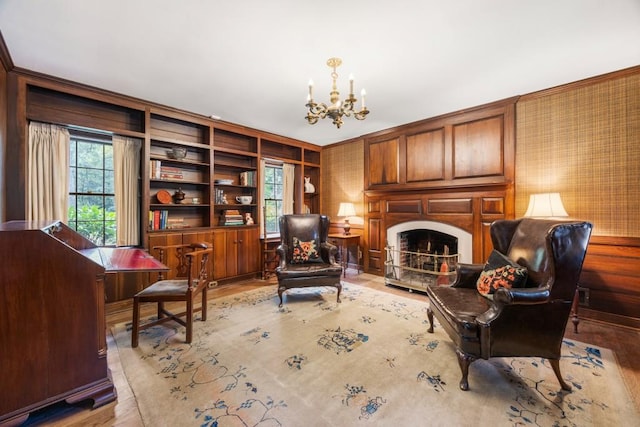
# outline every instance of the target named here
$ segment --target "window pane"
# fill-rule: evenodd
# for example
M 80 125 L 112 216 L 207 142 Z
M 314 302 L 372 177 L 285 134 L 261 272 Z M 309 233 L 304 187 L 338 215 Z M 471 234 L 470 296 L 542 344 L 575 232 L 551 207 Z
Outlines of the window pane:
M 76 151 L 76 140 L 72 139 L 70 141 L 70 166 L 76 166 L 77 162 Z
M 265 199 L 273 199 L 275 194 L 273 190 L 273 184 L 265 183 L 264 191 L 264 195 Z
M 78 153 L 77 166 L 81 167 L 98 168 L 102 169 L 104 164 L 103 143 L 98 143 L 78 141 L 77 144 L 78 150 L 77 148 Z
M 75 193 L 76 191 L 76 179 L 77 169 L 73 167 L 70 169 L 69 184 L 69 192 L 71 193 Z
M 110 221 L 105 221 L 105 239 L 104 244 L 107 245 L 115 245 L 116 243 L 116 226 L 115 217 L 114 220 Z
M 114 167 L 113 166 L 113 147 L 114 146 L 105 144 L 103 145 L 104 153 L 104 169 L 106 170 L 113 171 Z
M 115 194 L 114 178 L 113 171 L 111 171 L 105 170 L 104 175 L 104 193 L 109 194 Z
M 78 168 L 77 172 L 78 176 L 78 192 L 83 193 L 103 193 L 104 185 L 104 170 Z

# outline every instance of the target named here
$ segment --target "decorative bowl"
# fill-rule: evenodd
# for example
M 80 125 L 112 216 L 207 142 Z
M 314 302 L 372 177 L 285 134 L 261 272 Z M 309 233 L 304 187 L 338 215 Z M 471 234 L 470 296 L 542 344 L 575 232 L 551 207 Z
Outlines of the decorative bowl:
M 172 158 L 177 160 L 181 160 L 185 158 L 187 153 L 187 149 L 183 147 L 173 147 L 171 151 L 171 156 Z

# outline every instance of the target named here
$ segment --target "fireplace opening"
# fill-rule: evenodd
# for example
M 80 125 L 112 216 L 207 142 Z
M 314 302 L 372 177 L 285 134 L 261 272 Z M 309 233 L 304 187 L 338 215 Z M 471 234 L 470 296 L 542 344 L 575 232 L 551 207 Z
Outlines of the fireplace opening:
M 400 244 L 400 248 L 412 252 L 421 252 L 433 254 L 457 254 L 458 251 L 457 246 L 458 239 L 454 236 L 434 230 L 417 229 L 400 232 L 398 237 Z
M 471 235 L 465 231 L 445 224 L 426 221 L 413 221 L 390 227 L 387 231 L 388 240 L 386 250 L 385 273 L 385 284 L 399 286 L 414 290 L 424 291 L 429 284 L 449 285 L 455 281 L 457 264 L 463 259 L 471 258 Z

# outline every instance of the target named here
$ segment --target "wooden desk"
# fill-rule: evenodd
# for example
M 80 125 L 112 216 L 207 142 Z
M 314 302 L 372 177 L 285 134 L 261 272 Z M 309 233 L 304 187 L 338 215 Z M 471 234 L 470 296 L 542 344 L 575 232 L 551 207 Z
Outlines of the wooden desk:
M 24 422 L 31 412 L 62 400 L 70 404 L 92 399 L 94 408 L 116 400 L 117 396 L 107 362 L 107 353 L 104 285 L 106 272 L 158 271 L 168 269 L 144 251 L 136 248 L 99 248 L 61 222 L 12 221 L 0 225 L 0 265 L 3 272 L 2 287 L 0 294 L 0 322 L 3 326 L 0 336 L 3 348 L 0 354 L 0 364 L 3 368 L 4 399 L 0 399 L 0 425 L 16 425 Z
M 169 268 L 150 255 L 147 251 L 137 248 L 122 248 L 100 247 L 85 249 L 78 251 L 83 255 L 104 267 L 106 272 L 153 272 L 168 271 Z
M 328 240 L 332 241 L 335 245 L 339 247 L 340 252 L 340 261 L 342 265 L 343 269 L 343 277 L 346 277 L 346 270 L 349 264 L 349 247 L 355 246 L 358 252 L 357 269 L 358 275 L 360 272 L 360 261 L 359 256 L 360 252 L 360 248 L 359 244 L 360 236 L 352 234 L 347 235 L 343 234 L 328 234 Z

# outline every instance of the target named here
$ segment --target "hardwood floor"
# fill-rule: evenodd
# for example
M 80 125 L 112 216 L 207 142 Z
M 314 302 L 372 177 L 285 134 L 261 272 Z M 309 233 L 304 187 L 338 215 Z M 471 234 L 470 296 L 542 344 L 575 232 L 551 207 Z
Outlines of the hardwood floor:
M 32 414 L 24 426 L 139 426 L 143 425 L 133 393 L 125 377 L 112 336 L 108 332 L 108 362 L 118 394 L 117 401 L 92 410 L 90 404 L 78 405 L 57 404 Z M 570 321 L 565 335 L 568 338 L 612 349 L 615 353 L 627 386 L 635 400 L 636 406 L 640 412 L 640 334 L 639 330 L 589 320 L 581 319 L 578 333 L 573 333 L 573 326 Z M 365 274 L 356 275 L 354 271 L 348 271 L 347 281 L 383 291 L 419 300 L 427 300 L 423 294 L 387 286 L 376 276 Z M 210 292 L 210 298 L 221 297 L 264 286 L 273 286 L 275 291 L 275 281 L 255 281 L 224 285 L 219 287 Z M 131 307 L 107 306 L 107 327 L 120 323 L 131 321 Z M 143 310 L 143 315 L 151 315 L 154 308 L 148 304 Z M 452 364 L 456 359 L 452 357 Z

